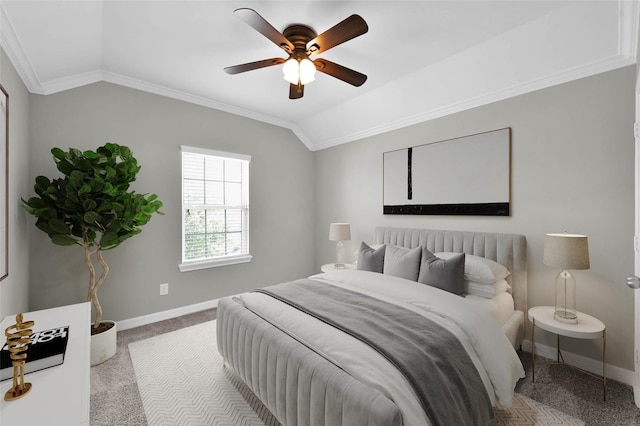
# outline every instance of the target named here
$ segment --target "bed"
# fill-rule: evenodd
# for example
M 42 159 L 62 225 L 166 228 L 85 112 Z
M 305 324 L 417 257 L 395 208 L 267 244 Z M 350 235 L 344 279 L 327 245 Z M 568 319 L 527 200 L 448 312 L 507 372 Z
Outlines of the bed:
M 217 316 L 217 341 L 219 350 L 225 360 L 280 422 L 286 425 L 371 425 L 488 424 L 494 406 L 509 407 L 516 381 L 525 375 L 516 352 L 524 337 L 524 313 L 526 309 L 526 239 L 522 235 L 492 233 L 377 227 L 371 245 L 428 251 L 444 258 L 450 253 L 465 253 L 467 264 L 472 257 L 488 259 L 508 268 L 507 290 L 496 297 L 459 296 L 440 289 L 388 274 L 355 270 L 330 272 L 219 300 Z M 350 323 L 369 323 L 378 331 L 364 340 L 350 328 Z M 410 327 L 396 323 L 396 318 L 416 322 Z M 379 340 L 393 340 L 390 348 L 380 348 Z M 409 354 L 414 346 L 419 353 L 419 364 Z M 425 365 L 433 365 L 436 371 L 427 371 Z M 333 301 L 325 309 L 325 298 Z M 512 304 L 510 309 L 501 308 L 505 303 Z

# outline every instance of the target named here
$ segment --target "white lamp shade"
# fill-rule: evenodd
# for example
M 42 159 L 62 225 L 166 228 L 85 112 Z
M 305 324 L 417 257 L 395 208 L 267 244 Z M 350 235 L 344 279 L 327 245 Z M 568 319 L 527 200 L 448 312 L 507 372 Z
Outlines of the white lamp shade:
M 298 84 L 299 78 L 299 62 L 295 59 L 291 58 L 286 61 L 283 67 L 283 78 L 292 84 Z
M 316 68 L 314 64 L 311 60 L 305 58 L 300 61 L 299 66 L 299 70 L 300 84 L 304 85 L 309 83 L 315 80 Z
M 545 234 L 543 262 L 547 266 L 573 270 L 586 269 L 590 268 L 588 240 L 586 235 L 580 235 L 563 233 Z
M 350 232 L 350 223 L 330 223 L 329 240 L 332 241 L 346 241 L 351 239 Z

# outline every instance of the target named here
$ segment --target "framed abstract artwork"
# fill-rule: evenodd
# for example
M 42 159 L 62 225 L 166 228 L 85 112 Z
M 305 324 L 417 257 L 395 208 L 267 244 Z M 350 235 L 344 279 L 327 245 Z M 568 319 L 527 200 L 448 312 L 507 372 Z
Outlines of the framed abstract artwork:
M 0 175 L 2 179 L 0 186 L 0 281 L 8 276 L 8 193 L 9 187 L 8 183 L 9 175 L 8 171 L 9 117 L 9 95 L 2 85 L 0 85 Z
M 496 130 L 387 152 L 383 153 L 383 214 L 510 216 L 510 173 L 511 128 Z

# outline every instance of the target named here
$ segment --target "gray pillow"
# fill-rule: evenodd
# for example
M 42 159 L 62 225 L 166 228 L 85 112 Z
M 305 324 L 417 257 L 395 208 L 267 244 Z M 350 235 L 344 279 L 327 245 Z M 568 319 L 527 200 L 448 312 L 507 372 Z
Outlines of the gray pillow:
M 388 245 L 385 252 L 383 273 L 415 281 L 417 281 L 420 269 L 420 262 L 422 255 L 422 248 L 418 247 L 411 249 Z
M 384 245 L 375 250 L 369 246 L 363 241 L 358 252 L 357 269 L 360 270 L 382 273 L 384 268 L 385 246 Z
M 462 253 L 454 255 L 447 259 L 442 259 L 437 257 L 427 249 L 423 247 L 422 259 L 418 282 L 451 292 L 457 295 L 461 295 L 464 290 L 464 274 L 465 254 Z

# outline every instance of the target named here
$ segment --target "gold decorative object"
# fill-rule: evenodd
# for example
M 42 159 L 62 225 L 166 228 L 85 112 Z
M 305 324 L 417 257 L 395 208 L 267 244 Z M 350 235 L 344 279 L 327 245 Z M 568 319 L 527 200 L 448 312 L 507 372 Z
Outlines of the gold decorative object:
M 26 395 L 31 390 L 32 384 L 24 382 L 24 368 L 27 356 L 27 351 L 30 341 L 30 337 L 32 333 L 31 327 L 34 327 L 34 321 L 23 322 L 23 316 L 21 313 L 16 316 L 16 324 L 10 326 L 5 330 L 5 334 L 7 341 L 14 371 L 13 378 L 13 387 L 6 392 L 4 398 L 7 402 L 18 399 Z

